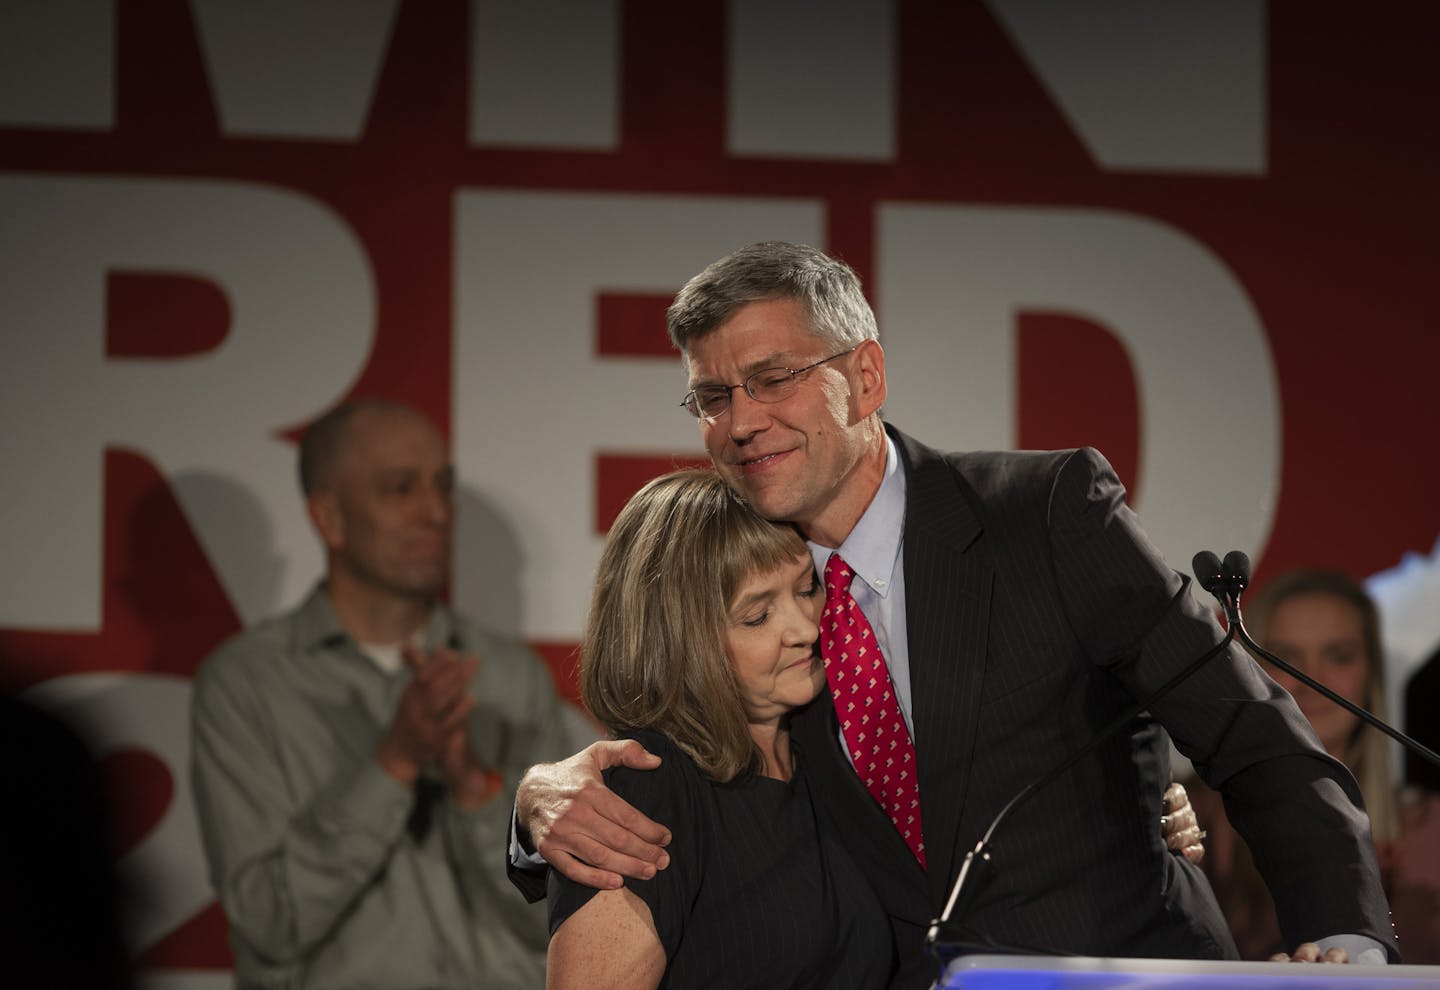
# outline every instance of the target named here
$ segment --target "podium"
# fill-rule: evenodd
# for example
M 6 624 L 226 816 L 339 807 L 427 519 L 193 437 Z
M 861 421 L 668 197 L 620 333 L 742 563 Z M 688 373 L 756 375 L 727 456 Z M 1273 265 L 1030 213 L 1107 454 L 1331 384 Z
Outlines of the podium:
M 949 962 L 935 990 L 1147 990 L 1358 990 L 1440 990 L 1440 966 L 1377 966 L 1054 956 L 982 955 L 964 955 Z

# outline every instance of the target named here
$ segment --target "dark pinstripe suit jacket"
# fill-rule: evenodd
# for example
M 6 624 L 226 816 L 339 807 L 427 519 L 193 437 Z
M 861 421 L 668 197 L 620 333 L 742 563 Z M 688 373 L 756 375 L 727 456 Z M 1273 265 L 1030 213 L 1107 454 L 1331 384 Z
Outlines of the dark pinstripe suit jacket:
M 924 987 L 935 973 L 921 949 L 924 930 L 941 909 L 964 857 L 1002 805 L 1030 781 L 1079 748 L 1135 698 L 1142 697 L 1221 638 L 1219 626 L 1143 536 L 1109 465 L 1094 450 L 941 455 L 889 427 L 908 473 L 904 573 L 922 813 L 929 866 L 927 877 L 850 769 L 837 742 L 834 713 L 824 696 L 794 718 L 794 738 L 804 749 L 817 793 L 892 917 L 905 970 L 896 985 Z M 1225 957 L 1236 952 L 1207 883 L 1190 863 L 1165 851 L 1159 833 L 1160 797 L 1171 776 L 1163 725 L 1210 783 L 1226 793 L 1227 808 L 1275 891 L 1286 935 L 1292 943 L 1339 933 L 1362 933 L 1394 946 L 1358 789 L 1347 770 L 1324 753 L 1294 703 L 1239 650 L 1232 647 L 1163 701 L 1012 814 L 992 844 L 999 875 L 969 912 L 968 928 L 997 943 L 1095 955 Z

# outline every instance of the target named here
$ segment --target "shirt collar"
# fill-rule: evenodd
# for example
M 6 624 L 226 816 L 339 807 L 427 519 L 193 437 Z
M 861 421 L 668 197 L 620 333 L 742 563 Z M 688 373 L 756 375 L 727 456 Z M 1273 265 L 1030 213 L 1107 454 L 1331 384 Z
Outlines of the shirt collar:
M 333 648 L 348 645 L 355 648 L 355 641 L 346 630 L 332 606 L 322 580 L 316 585 L 297 611 L 294 625 L 297 645 L 302 649 Z M 446 606 L 437 604 L 432 610 L 425 631 L 424 642 L 432 646 L 446 645 L 452 648 L 459 648 L 459 638 L 453 613 Z
M 886 468 L 880 487 L 861 517 L 838 550 L 853 572 L 879 596 L 886 597 L 894 582 L 894 573 L 902 544 L 907 484 L 904 470 L 892 439 L 886 434 Z M 822 574 L 833 549 L 809 541 L 817 570 Z

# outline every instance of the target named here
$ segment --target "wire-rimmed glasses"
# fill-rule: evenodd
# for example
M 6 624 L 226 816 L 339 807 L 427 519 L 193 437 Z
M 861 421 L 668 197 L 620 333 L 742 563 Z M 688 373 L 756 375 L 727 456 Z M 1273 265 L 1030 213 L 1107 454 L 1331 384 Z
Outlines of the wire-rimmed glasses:
M 798 385 L 798 376 L 828 362 L 852 353 L 858 345 L 821 359 L 803 367 L 794 369 L 780 367 L 761 369 L 748 376 L 743 382 L 732 385 L 710 384 L 698 386 L 685 395 L 680 404 L 695 417 L 713 421 L 730 409 L 733 390 L 742 387 L 753 400 L 763 403 L 777 403 L 793 395 Z

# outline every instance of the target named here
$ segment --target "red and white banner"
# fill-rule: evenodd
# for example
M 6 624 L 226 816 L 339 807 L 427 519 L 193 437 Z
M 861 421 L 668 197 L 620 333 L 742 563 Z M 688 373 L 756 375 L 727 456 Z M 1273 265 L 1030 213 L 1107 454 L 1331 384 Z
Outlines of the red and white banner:
M 768 237 L 815 242 L 847 259 L 866 279 L 888 356 L 892 421 L 938 448 L 1099 446 L 1116 464 L 1151 535 L 1181 570 L 1198 548 L 1249 550 L 1259 577 L 1305 563 L 1372 575 L 1436 544 L 1440 433 L 1431 386 L 1439 363 L 1436 10 L 1298 2 L 1201 4 L 750 0 L 536 0 L 323 0 L 302 4 L 200 0 L 52 0 L 0 6 L 0 674 L 6 686 L 92 725 L 117 794 L 122 866 L 153 893 L 127 917 L 135 955 L 156 985 L 204 987 L 230 960 L 205 873 L 186 783 L 188 678 L 222 638 L 299 600 L 323 564 L 296 491 L 294 438 L 313 417 L 348 395 L 380 394 L 418 405 L 451 436 L 461 483 L 453 598 L 467 612 L 533 642 L 565 674 L 607 522 L 644 477 L 702 454 L 693 422 L 678 407 L 685 380 L 663 334 L 663 305 L 688 275 L 732 248 Z

